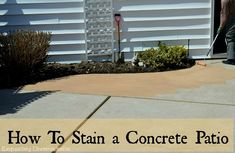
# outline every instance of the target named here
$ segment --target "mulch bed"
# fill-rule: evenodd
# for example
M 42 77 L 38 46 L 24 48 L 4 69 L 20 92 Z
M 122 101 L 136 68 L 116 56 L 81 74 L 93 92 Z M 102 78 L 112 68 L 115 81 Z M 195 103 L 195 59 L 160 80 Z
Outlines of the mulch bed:
M 185 61 L 179 65 L 175 66 L 159 68 L 159 69 L 150 68 L 137 66 L 133 66 L 131 62 L 122 63 L 102 62 L 83 62 L 79 64 L 65 64 L 53 63 L 47 64 L 42 68 L 39 71 L 27 76 L 25 74 L 22 78 L 22 76 L 17 76 L 17 74 L 12 78 L 5 76 L 6 72 L 0 68 L 0 88 L 5 88 L 21 86 L 23 85 L 35 83 L 42 81 L 63 77 L 71 75 L 84 74 L 95 74 L 126 73 L 136 73 L 157 72 L 168 71 L 182 69 L 189 68 L 196 64 L 194 60 L 189 60 Z

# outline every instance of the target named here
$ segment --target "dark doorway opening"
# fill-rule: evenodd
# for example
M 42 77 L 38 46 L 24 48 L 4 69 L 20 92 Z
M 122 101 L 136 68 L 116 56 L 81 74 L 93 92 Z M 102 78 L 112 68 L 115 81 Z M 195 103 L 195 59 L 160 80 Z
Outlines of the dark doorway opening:
M 225 35 L 225 31 L 223 30 L 221 34 L 219 36 L 214 46 L 213 50 L 213 54 L 215 55 L 222 54 L 220 55 L 225 55 L 226 51 Z M 214 12 L 215 10 L 214 15 L 214 37 L 216 36 L 218 27 L 219 27 L 220 21 L 220 16 L 221 4 L 220 0 L 215 0 L 214 3 L 215 7 L 214 5 Z

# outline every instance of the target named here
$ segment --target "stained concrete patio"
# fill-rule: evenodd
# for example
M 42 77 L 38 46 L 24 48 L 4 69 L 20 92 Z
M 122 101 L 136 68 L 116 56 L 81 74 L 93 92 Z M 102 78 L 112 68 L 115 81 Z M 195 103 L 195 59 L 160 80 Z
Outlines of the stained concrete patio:
M 36 85 L 29 85 L 24 87 L 25 90 L 39 90 L 43 91 L 47 90 L 52 91 L 59 91 L 69 93 L 74 93 L 94 95 L 118 96 L 137 97 L 155 97 L 164 94 L 174 93 L 180 90 L 186 89 L 191 90 L 207 85 L 225 85 L 227 81 L 235 79 L 235 70 L 234 66 L 230 66 L 224 65 L 219 61 L 208 61 L 208 67 L 199 66 L 195 66 L 189 69 L 168 72 L 154 73 L 130 74 L 99 74 L 81 75 L 77 75 L 56 80 L 47 81 L 35 84 Z
M 169 72 L 138 74 L 116 74 L 94 75 L 80 75 L 54 80 L 43 82 L 33 85 L 26 86 L 19 91 L 11 90 L 4 90 L 0 91 L 1 103 L 5 104 L 0 109 L 0 118 L 80 118 L 84 119 L 97 118 L 172 118 L 230 118 L 235 119 L 235 66 L 222 65 L 221 61 L 208 61 L 208 67 L 196 66 L 190 69 Z M 111 96 L 107 101 L 103 101 L 109 96 Z

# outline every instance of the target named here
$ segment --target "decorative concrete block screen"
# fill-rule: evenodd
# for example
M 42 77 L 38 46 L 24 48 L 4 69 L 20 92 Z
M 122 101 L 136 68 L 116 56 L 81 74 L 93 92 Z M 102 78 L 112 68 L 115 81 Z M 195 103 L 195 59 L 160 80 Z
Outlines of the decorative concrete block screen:
M 98 60 L 105 61 L 109 60 L 110 61 L 114 61 L 114 53 L 113 22 L 113 5 L 112 0 L 86 0 L 84 3 L 85 22 L 86 40 L 86 47 L 87 53 L 86 51 L 87 60 Z
M 113 13 L 121 13 L 123 21 L 122 20 L 121 48 L 126 54 L 126 59 L 131 59 L 134 54 L 134 52 L 143 51 L 148 48 L 156 46 L 158 41 L 163 41 L 169 44 L 182 44 L 187 46 L 187 39 L 190 39 L 190 56 L 195 55 L 203 55 L 208 50 L 211 38 L 211 24 L 212 0 L 113 0 Z M 84 0 L 0 0 L 0 31 L 5 32 L 18 29 L 47 31 L 53 34 L 49 55 L 50 55 L 49 61 L 72 63 L 86 60 L 86 44 L 84 4 Z M 116 43 L 113 49 L 117 48 Z

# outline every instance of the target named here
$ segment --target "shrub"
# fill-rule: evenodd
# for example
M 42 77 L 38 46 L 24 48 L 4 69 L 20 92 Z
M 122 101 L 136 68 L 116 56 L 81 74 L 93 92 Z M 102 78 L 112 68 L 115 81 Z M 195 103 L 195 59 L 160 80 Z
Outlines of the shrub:
M 156 48 L 152 48 L 138 54 L 137 59 L 145 65 L 146 67 L 150 67 L 156 69 L 163 69 L 172 68 L 183 67 L 183 66 L 187 60 L 188 51 L 187 50 L 184 46 L 168 46 L 163 43 L 159 42 L 158 47 Z
M 24 78 L 29 76 L 36 71 L 42 66 L 45 61 L 47 57 L 47 52 L 49 47 L 51 35 L 48 33 L 41 32 L 25 31 L 18 31 L 14 32 L 10 32 L 6 34 L 0 34 L 0 67 L 5 70 L 5 73 L 9 79 L 9 81 L 15 81 L 12 79 L 19 79 Z

